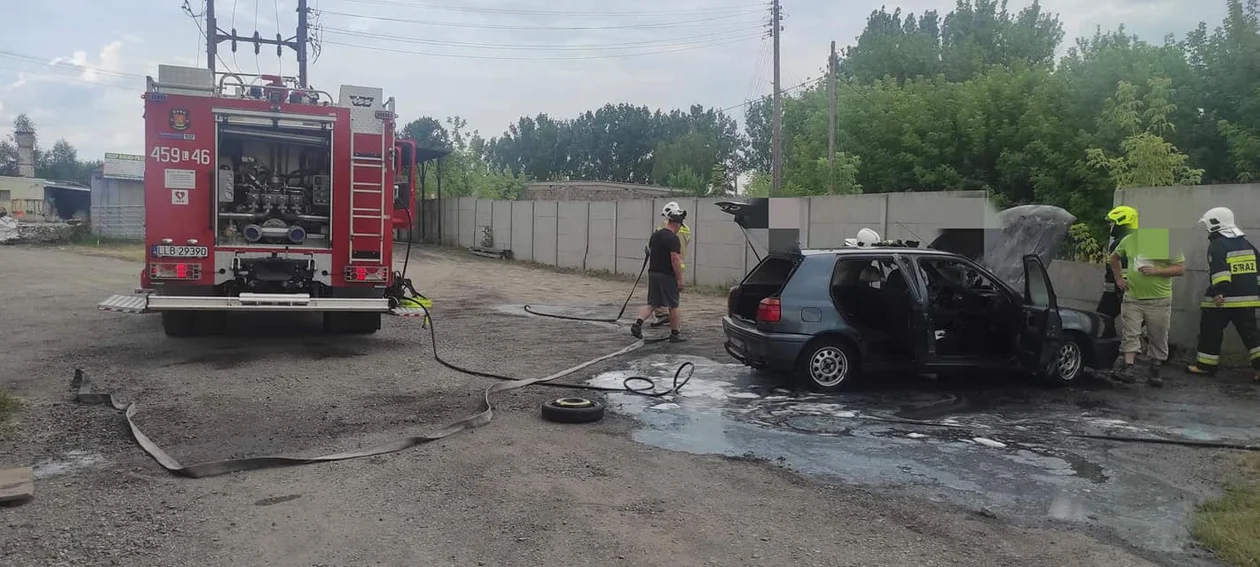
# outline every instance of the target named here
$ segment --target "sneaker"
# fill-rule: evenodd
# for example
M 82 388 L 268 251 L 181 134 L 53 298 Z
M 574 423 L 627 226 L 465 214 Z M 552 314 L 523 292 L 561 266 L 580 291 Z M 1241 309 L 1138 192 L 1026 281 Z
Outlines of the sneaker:
M 1125 364 L 1122 369 L 1115 374 L 1115 379 L 1126 384 L 1132 384 L 1136 383 L 1135 369 L 1133 364 Z
M 632 336 L 637 339 L 642 339 L 642 320 L 637 321 L 631 325 L 630 330 Z
M 681 342 L 685 342 L 687 340 L 677 331 L 672 331 L 668 341 L 675 343 Z

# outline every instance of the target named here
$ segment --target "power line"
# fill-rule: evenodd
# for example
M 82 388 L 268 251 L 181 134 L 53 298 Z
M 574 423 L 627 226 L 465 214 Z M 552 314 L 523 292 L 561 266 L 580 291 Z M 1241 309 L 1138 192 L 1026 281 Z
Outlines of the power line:
M 562 61 L 604 59 L 656 55 L 731 44 L 745 41 L 751 37 L 738 38 L 671 49 L 633 53 L 611 54 L 587 56 L 561 57 L 542 57 L 528 58 L 466 55 L 447 53 L 438 53 L 395 49 L 383 47 L 358 45 L 326 40 L 325 44 L 378 51 L 414 55 L 468 59 L 527 61 Z
M 329 27 L 324 30 L 335 34 L 362 38 L 377 39 L 424 45 L 475 48 L 482 49 L 521 50 L 535 49 L 564 51 L 569 50 L 595 50 L 652 47 L 670 47 L 704 43 L 716 37 L 730 39 L 732 33 L 759 29 L 760 25 L 726 30 L 718 32 L 693 36 L 620 43 L 602 44 L 495 44 L 421 39 L 350 30 Z
M 19 77 L 25 77 L 56 80 L 57 82 L 70 83 L 76 84 L 85 87 L 105 87 L 136 92 L 136 88 L 114 83 L 104 82 L 94 82 L 77 80 L 73 76 L 61 74 L 53 74 L 34 72 L 24 69 L 5 66 L 0 66 L 0 71 L 7 71 L 19 74 Z
M 352 18 L 438 27 L 448 27 L 482 29 L 521 30 L 610 30 L 633 29 L 658 29 L 684 27 L 707 27 L 714 21 L 731 19 L 745 16 L 745 14 L 739 14 L 670 22 L 613 25 L 607 26 L 555 26 L 476 24 L 461 22 L 442 22 L 382 16 L 373 16 L 326 10 L 322 14 L 347 17 Z M 742 23 L 751 23 L 759 20 L 750 20 Z
M 763 95 L 763 96 L 751 99 L 748 99 L 740 103 L 720 109 L 719 112 L 724 112 L 749 105 L 758 102 L 763 101 L 771 95 Z M 801 83 L 781 89 L 781 93 L 786 93 L 807 85 L 820 81 L 822 79 L 809 79 Z
M 341 0 L 345 2 L 453 12 L 517 15 L 531 15 L 577 17 L 638 16 L 669 16 L 722 13 L 727 12 L 743 12 L 750 13 L 759 12 L 765 7 L 760 3 L 689 9 L 627 12 L 590 12 L 535 10 L 454 6 L 446 6 L 385 0 Z
M 57 69 L 70 70 L 81 72 L 91 71 L 96 73 L 119 78 L 129 78 L 144 79 L 145 75 L 116 71 L 72 64 L 68 64 L 51 59 L 2 50 L 0 50 L 0 56 L 36 63 Z

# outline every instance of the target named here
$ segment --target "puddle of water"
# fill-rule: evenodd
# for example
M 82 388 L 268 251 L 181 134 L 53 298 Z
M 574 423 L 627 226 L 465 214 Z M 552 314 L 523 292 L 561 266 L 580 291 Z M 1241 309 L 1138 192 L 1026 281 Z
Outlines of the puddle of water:
M 40 479 L 58 476 L 94 466 L 106 461 L 102 455 L 80 450 L 73 450 L 65 453 L 58 458 L 38 462 L 32 467 L 32 471 L 34 479 Z
M 610 410 L 636 416 L 643 425 L 631 435 L 638 442 L 677 451 L 738 457 L 749 455 L 775 461 L 800 472 L 864 486 L 899 487 L 928 498 L 973 507 L 978 503 L 1014 516 L 1057 519 L 1101 525 L 1142 546 L 1162 552 L 1180 552 L 1187 533 L 1183 523 L 1192 501 L 1176 490 L 1152 482 L 1139 471 L 1130 473 L 1121 465 L 1103 464 L 1104 451 L 1087 458 L 1057 439 L 1044 446 L 1035 440 L 1082 428 L 1142 430 L 1125 421 L 1102 416 L 1051 410 L 1032 404 L 939 417 L 929 422 L 956 427 L 935 427 L 874 421 L 870 419 L 909 407 L 958 407 L 960 396 L 944 392 L 826 395 L 795 393 L 764 382 L 741 365 L 721 364 L 703 358 L 657 355 L 634 361 L 632 368 L 599 374 L 589 384 L 617 388 L 628 376 L 639 375 L 655 379 L 659 387 L 667 387 L 678 364 L 687 361 L 696 365 L 692 380 L 678 393 L 661 399 L 613 393 L 608 396 Z M 1039 436 L 1026 442 L 1009 436 L 1016 426 Z M 976 431 L 987 429 L 1009 435 L 977 436 Z

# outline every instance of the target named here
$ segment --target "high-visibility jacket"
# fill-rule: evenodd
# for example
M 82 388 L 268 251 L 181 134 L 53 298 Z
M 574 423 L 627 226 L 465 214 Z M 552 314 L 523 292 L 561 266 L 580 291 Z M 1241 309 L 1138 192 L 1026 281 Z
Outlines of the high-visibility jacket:
M 1212 235 L 1208 246 L 1209 282 L 1201 308 L 1217 308 L 1213 300 L 1216 295 L 1224 296 L 1223 308 L 1243 307 L 1252 308 L 1260 307 L 1260 283 L 1257 271 L 1257 250 L 1246 238 L 1241 236 L 1230 238 L 1217 235 Z
M 691 229 L 685 224 L 680 226 L 677 235 L 680 240 L 680 257 L 683 261 L 682 266 L 685 270 L 685 262 L 687 250 L 691 234 Z M 666 228 L 668 223 L 666 220 L 659 228 Z
M 1114 293 L 1116 290 L 1114 275 L 1111 270 L 1108 268 L 1103 270 L 1104 274 L 1103 293 Z M 1129 232 L 1128 231 L 1111 236 L 1108 243 L 1107 252 L 1108 259 L 1113 254 L 1121 241 Z M 1122 272 L 1127 270 L 1128 260 L 1123 254 L 1120 258 L 1120 263 Z

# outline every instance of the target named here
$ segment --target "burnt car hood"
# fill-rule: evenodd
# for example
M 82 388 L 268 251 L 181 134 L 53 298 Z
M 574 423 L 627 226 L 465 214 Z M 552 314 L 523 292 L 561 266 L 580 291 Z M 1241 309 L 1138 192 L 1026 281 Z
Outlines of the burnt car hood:
M 964 256 L 976 261 L 987 267 L 997 276 L 1018 290 L 1023 289 L 1024 271 L 1022 258 L 1026 255 L 1031 254 L 1038 256 L 1044 266 L 1048 266 L 1061 249 L 1072 224 L 1076 221 L 1076 217 L 1059 207 L 1048 205 L 1023 205 L 999 211 L 996 216 L 996 226 L 989 228 L 943 229 L 938 237 L 928 247 Z

